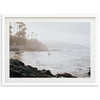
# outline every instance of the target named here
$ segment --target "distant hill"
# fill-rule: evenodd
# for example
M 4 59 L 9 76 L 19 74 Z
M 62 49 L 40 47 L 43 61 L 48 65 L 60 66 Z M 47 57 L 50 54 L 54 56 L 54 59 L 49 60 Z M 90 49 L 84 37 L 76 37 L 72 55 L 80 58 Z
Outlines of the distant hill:
M 77 44 L 73 44 L 64 42 L 56 41 L 44 41 L 46 42 L 42 42 L 49 48 L 56 49 L 89 49 L 89 47 Z

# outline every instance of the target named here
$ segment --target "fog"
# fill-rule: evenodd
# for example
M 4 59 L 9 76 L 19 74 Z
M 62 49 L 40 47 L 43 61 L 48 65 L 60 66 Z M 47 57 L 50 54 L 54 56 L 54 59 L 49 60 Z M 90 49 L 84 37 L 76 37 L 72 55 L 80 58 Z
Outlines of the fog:
M 27 34 L 27 35 L 32 33 L 33 31 L 35 36 L 36 33 L 37 35 L 36 39 L 37 38 L 40 41 L 44 43 L 47 42 L 58 42 L 56 41 L 68 43 L 77 44 L 85 46 L 88 46 L 89 48 L 90 40 L 90 23 L 84 22 L 25 22 L 25 24 L 27 28 L 26 32 Z M 12 26 L 14 26 L 13 23 Z M 28 36 L 27 38 L 29 38 Z
M 36 33 L 38 35 L 37 38 L 41 41 L 59 41 L 71 43 L 83 45 L 89 46 L 90 36 L 90 23 L 83 23 L 83 22 L 81 23 L 77 22 L 79 23 L 73 22 L 75 23 L 63 23 L 59 22 L 55 23 L 50 23 L 50 22 L 48 23 L 25 23 L 27 26 L 27 33 L 31 33 L 32 31 Z

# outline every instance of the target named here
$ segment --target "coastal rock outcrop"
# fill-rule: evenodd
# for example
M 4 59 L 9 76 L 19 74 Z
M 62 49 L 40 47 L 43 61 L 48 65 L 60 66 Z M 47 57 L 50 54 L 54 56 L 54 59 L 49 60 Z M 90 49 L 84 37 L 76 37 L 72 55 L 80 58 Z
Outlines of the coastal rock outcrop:
M 66 78 L 70 77 L 68 78 L 75 77 L 76 79 L 76 76 L 72 76 L 71 74 L 64 72 L 66 73 L 60 74 L 59 73 L 57 74 L 56 75 L 57 78 L 62 77 L 68 77 Z
M 52 74 L 50 70 L 44 70 L 46 69 L 40 70 L 39 70 L 35 67 L 29 66 L 31 65 L 26 65 L 22 62 L 16 59 L 10 59 L 10 77 L 13 78 L 20 78 L 18 77 L 23 78 L 27 78 L 25 77 L 30 78 L 48 78 L 52 77 L 57 78 L 63 77 L 68 78 L 75 78 L 75 76 L 70 75 L 72 74 L 67 73 L 59 74 L 59 73 L 55 75 Z

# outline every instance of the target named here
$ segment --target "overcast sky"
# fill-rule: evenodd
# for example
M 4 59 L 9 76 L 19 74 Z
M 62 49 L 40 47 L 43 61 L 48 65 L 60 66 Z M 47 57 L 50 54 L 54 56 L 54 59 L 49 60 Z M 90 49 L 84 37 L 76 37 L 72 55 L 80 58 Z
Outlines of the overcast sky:
M 27 34 L 31 34 L 31 32 L 34 32 L 34 35 L 37 34 L 37 39 L 41 41 L 59 41 L 71 43 L 78 44 L 82 45 L 89 46 L 90 40 L 90 23 L 84 22 L 28 22 L 30 23 L 26 22 L 28 23 L 25 22 L 27 28 L 26 32 Z M 14 27 L 13 23 L 12 26 Z

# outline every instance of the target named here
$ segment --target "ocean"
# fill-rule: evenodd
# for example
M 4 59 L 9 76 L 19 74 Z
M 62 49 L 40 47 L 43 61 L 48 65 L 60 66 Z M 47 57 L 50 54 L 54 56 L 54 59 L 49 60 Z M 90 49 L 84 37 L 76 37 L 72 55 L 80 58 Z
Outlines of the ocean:
M 24 51 L 24 52 L 21 56 L 21 61 L 23 61 L 26 65 L 30 65 L 34 67 L 36 67 L 41 70 L 42 69 L 50 70 L 54 75 L 58 73 L 62 73 L 66 72 L 78 77 L 89 77 L 87 73 L 88 73 L 90 66 L 90 54 L 89 50 L 75 49 L 71 49 L 73 50 L 68 50 L 52 51 L 33 51 L 35 52 L 31 51 Z

